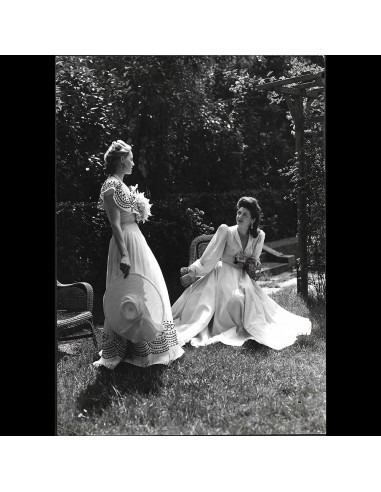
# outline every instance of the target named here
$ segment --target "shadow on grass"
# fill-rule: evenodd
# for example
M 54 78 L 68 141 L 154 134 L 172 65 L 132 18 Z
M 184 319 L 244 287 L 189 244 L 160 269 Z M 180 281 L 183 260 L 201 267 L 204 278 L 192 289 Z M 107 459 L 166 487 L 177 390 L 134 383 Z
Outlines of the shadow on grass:
M 57 350 L 56 355 L 56 362 L 68 360 L 73 357 L 85 357 L 91 360 L 95 360 L 99 351 L 99 347 L 101 346 L 101 339 L 95 331 L 98 344 L 98 349 L 94 346 L 92 338 L 81 339 L 77 340 L 62 342 L 58 342 Z
M 308 349 L 306 348 L 314 349 L 317 345 L 319 338 L 325 338 L 318 331 L 310 335 L 299 335 L 294 343 L 288 347 L 285 347 L 279 351 L 272 349 L 253 340 L 248 340 L 242 347 L 242 352 L 251 354 L 254 356 L 259 356 L 264 358 L 270 355 L 275 352 L 281 352 L 289 348 L 294 347 L 301 349 Z
M 67 360 L 68 358 L 77 356 L 80 352 L 80 347 L 75 342 L 73 343 L 67 342 L 69 343 L 59 344 L 58 346 L 56 362 L 58 363 L 62 360 Z
M 70 354 L 64 351 L 62 351 L 59 349 L 58 348 L 56 360 L 57 363 L 61 361 L 62 359 L 66 360 L 68 357 L 76 355 L 74 354 Z
M 261 344 L 254 340 L 247 340 L 244 344 L 241 349 L 243 353 L 248 353 L 252 355 L 258 356 L 264 356 L 264 357 L 270 354 L 271 350 L 270 348 L 262 344 Z
M 155 365 L 144 368 L 124 363 L 120 363 L 114 370 L 110 370 L 102 366 L 98 368 L 90 367 L 96 373 L 95 377 L 80 394 L 77 399 L 77 405 L 79 409 L 87 408 L 88 415 L 94 414 L 98 415 L 102 414 L 105 409 L 112 404 L 112 400 L 116 398 L 120 399 L 128 395 L 134 396 L 143 395 L 158 394 L 163 384 L 163 373 L 168 366 L 162 365 Z

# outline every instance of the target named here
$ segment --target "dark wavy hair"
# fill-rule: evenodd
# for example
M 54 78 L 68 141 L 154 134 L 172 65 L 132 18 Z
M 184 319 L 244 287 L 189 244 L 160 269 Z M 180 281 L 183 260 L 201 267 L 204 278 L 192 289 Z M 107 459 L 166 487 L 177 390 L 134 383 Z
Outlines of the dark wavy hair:
M 259 226 L 261 215 L 261 209 L 256 198 L 250 197 L 241 197 L 237 203 L 237 211 L 241 207 L 248 209 L 251 215 L 251 217 L 254 221 L 253 226 L 250 226 L 249 233 L 255 238 L 257 237 L 260 231 Z

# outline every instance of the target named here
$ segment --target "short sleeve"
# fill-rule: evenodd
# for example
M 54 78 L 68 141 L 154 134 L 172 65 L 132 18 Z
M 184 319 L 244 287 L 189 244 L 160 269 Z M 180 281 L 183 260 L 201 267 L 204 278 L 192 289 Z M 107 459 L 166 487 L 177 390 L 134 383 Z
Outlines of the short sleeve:
M 103 199 L 106 196 L 110 196 L 114 194 L 115 190 L 114 188 L 110 188 L 106 190 L 103 194 Z
M 115 203 L 118 207 L 125 211 L 134 213 L 138 213 L 136 205 L 132 200 L 130 194 L 126 192 L 124 188 L 122 183 L 116 180 L 112 179 L 106 180 L 101 189 L 99 200 L 97 206 L 97 208 L 104 210 L 104 196 L 112 195 Z

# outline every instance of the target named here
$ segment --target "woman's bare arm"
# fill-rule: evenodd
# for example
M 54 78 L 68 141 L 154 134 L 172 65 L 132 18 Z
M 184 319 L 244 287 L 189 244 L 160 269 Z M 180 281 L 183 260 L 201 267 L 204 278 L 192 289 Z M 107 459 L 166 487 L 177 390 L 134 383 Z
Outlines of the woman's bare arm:
M 130 260 L 129 256 L 123 237 L 122 231 L 120 225 L 120 211 L 113 199 L 112 195 L 105 195 L 104 198 L 106 212 L 110 222 L 112 229 L 114 238 L 119 251 L 121 256 L 121 260 L 120 267 L 122 271 L 125 275 L 125 277 L 128 275 L 130 267 Z

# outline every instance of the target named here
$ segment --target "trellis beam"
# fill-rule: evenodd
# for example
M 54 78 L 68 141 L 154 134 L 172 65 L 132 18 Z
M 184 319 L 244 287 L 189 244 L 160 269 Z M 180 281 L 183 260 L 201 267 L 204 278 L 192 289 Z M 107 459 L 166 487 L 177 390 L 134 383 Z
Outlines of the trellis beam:
M 320 77 L 318 78 L 320 79 L 319 81 L 315 81 L 311 82 L 303 83 L 297 85 L 298 88 L 303 88 L 324 87 L 323 83 Z
M 308 91 L 304 89 L 300 89 L 295 87 L 281 87 L 283 88 L 277 90 L 276 92 L 278 92 L 282 94 L 289 94 L 297 96 L 301 96 L 310 98 L 315 99 L 319 97 L 320 92 L 324 90 L 323 88 L 320 90 Z
M 289 78 L 262 84 L 257 84 L 255 87 L 256 90 L 271 90 L 275 87 L 279 87 L 298 82 L 302 81 L 305 82 L 319 79 L 319 86 L 323 76 L 324 72 L 323 70 L 322 72 L 318 72 L 314 74 L 308 74 Z

